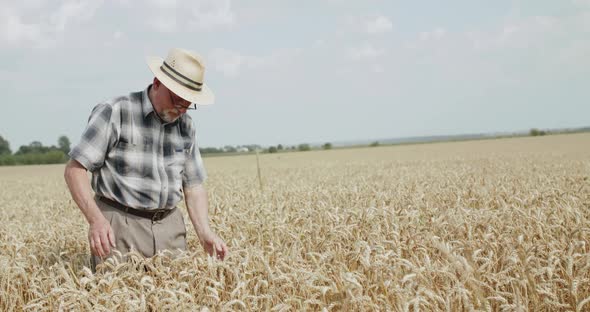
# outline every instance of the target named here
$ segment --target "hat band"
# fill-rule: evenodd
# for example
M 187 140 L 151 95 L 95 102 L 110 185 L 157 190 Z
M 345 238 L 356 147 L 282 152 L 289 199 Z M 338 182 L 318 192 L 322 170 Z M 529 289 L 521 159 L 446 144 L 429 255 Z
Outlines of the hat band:
M 193 80 L 183 75 L 171 67 L 164 61 L 160 68 L 167 76 L 183 86 L 194 91 L 201 91 L 202 83 Z

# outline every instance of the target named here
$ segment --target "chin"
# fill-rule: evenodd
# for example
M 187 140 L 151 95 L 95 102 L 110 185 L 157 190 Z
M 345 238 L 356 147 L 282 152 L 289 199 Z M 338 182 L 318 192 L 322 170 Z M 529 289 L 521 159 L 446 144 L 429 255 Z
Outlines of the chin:
M 164 110 L 161 114 L 161 119 L 168 123 L 170 123 L 176 121 L 181 115 L 177 112 L 176 111 Z

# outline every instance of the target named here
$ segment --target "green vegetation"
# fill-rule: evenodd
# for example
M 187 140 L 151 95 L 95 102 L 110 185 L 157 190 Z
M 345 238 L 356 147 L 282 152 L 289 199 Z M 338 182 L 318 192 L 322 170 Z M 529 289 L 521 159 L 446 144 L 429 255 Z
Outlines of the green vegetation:
M 58 140 L 58 147 L 63 153 L 67 155 L 70 151 L 70 141 L 67 136 L 60 136 Z
M 298 149 L 300 151 L 310 151 L 311 149 L 310 145 L 305 143 L 303 144 L 299 144 Z
M 534 128 L 533 128 L 529 131 L 529 135 L 532 136 L 542 136 L 547 134 L 547 132 L 545 131 Z
M 70 140 L 65 136 L 61 136 L 58 140 L 58 147 L 54 146 L 47 147 L 38 141 L 33 141 L 28 145 L 20 146 L 18 150 L 12 155 L 9 145 L 9 142 L 0 136 L 0 166 L 19 165 L 51 164 L 65 163 L 69 159 L 67 155 L 70 150 Z
M 327 142 L 322 145 L 311 145 L 307 143 L 296 145 L 287 145 L 279 144 L 275 146 L 263 147 L 257 144 L 241 145 L 236 146 L 226 145 L 220 148 L 212 147 L 203 147 L 199 148 L 200 152 L 204 157 L 211 156 L 228 156 L 248 154 L 258 151 L 264 153 L 283 153 L 300 151 L 342 149 L 398 145 L 421 144 L 461 141 L 484 140 L 507 138 L 513 138 L 527 136 L 539 136 L 574 133 L 590 132 L 590 127 L 584 127 L 582 128 L 550 129 L 541 130 L 536 128 L 525 131 L 512 133 L 492 135 L 466 135 L 423 137 L 409 138 L 415 140 L 407 140 L 399 142 L 394 142 L 386 140 L 381 142 L 375 140 L 369 144 L 365 143 L 334 146 L 331 142 Z M 37 141 L 33 141 L 28 145 L 20 146 L 18 150 L 13 154 L 8 141 L 0 135 L 0 166 L 13 165 L 46 164 L 65 163 L 68 159 L 71 143 L 67 136 L 59 136 L 57 146 L 43 146 L 41 142 Z
M 2 155 L 11 154 L 10 145 L 8 141 L 6 140 L 1 136 L 0 137 L 0 155 Z
M 23 165 L 46 164 L 54 164 L 65 163 L 70 158 L 60 150 L 54 150 L 44 153 L 31 153 L 15 155 L 0 155 L 0 166 L 13 165 Z

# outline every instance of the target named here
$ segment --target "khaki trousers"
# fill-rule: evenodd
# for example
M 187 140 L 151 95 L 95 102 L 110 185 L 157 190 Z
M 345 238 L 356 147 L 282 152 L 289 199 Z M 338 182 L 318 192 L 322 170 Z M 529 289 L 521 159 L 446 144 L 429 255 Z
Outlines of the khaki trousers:
M 114 233 L 115 239 L 116 249 L 124 255 L 133 249 L 137 251 L 146 257 L 151 257 L 161 250 L 183 251 L 187 249 L 186 238 L 186 229 L 182 213 L 178 208 L 172 213 L 165 218 L 159 221 L 153 222 L 149 219 L 126 213 L 99 200 L 95 196 L 95 200 L 102 213 L 109 222 Z M 92 271 L 96 272 L 96 266 L 107 259 L 91 255 L 91 263 Z M 113 255 L 112 250 L 111 253 L 107 258 Z

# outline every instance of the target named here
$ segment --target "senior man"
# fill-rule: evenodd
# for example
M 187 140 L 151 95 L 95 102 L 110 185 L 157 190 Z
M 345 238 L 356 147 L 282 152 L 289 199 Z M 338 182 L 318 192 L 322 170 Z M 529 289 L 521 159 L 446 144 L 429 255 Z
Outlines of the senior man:
M 149 258 L 160 250 L 186 250 L 186 229 L 182 214 L 176 206 L 184 197 L 189 216 L 201 243 L 208 254 L 223 260 L 228 252 L 228 248 L 222 239 L 210 229 L 208 219 L 208 197 L 203 184 L 206 174 L 196 141 L 195 128 L 187 110 L 196 109 L 196 104 L 203 105 L 213 104 L 214 94 L 203 81 L 205 68 L 201 57 L 193 52 L 181 49 L 171 49 L 165 61 L 157 57 L 148 57 L 147 62 L 154 75 L 153 82 L 145 90 L 109 100 L 94 107 L 80 141 L 69 154 L 70 158 L 65 170 L 65 179 L 73 198 L 89 224 L 88 238 L 92 254 L 91 261 L 93 270 L 115 249 L 124 254 L 133 249 Z M 92 184 L 88 182 L 87 171 L 92 172 Z M 91 195 L 91 186 L 96 195 Z

